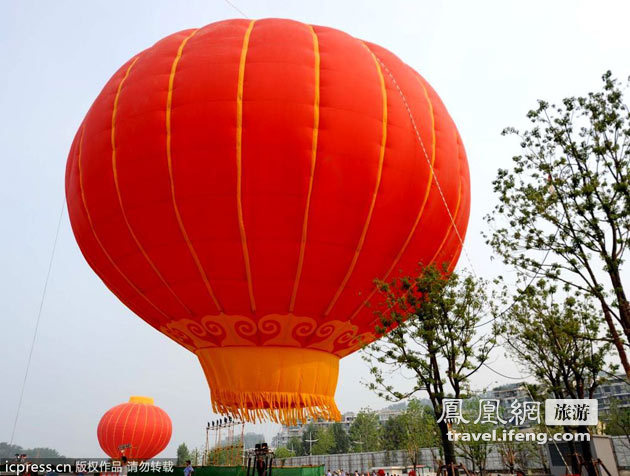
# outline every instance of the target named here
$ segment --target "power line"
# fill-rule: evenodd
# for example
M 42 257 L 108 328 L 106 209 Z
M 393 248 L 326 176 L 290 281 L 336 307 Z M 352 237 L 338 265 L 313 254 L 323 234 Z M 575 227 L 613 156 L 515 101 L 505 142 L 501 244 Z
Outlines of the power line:
M 9 445 L 13 444 L 16 429 L 23 400 L 25 388 L 29 373 L 35 344 L 37 336 L 43 308 L 55 254 L 63 216 L 65 208 L 65 196 L 64 198 L 59 215 L 57 226 L 45 281 L 37 315 L 35 327 L 29 353 L 25 372 L 13 426 Z
M 498 317 L 503 315 L 509 311 L 522 297 L 525 294 L 522 292 L 516 296 L 508 306 L 490 319 L 482 323 L 475 326 L 475 328 L 479 328 L 484 326 L 495 321 Z M 552 249 L 548 249 L 545 254 L 542 261 L 536 270 L 534 274 L 524 289 L 528 289 L 532 285 L 534 281 L 538 276 L 548 257 Z M 555 242 L 557 236 L 559 231 L 558 227 L 551 242 Z M 487 313 L 482 316 L 483 318 Z
M 485 363 L 481 364 L 496 374 L 502 377 L 513 380 L 523 380 L 532 377 L 533 375 L 531 374 L 527 376 L 521 377 L 512 377 L 504 374 L 492 368 Z

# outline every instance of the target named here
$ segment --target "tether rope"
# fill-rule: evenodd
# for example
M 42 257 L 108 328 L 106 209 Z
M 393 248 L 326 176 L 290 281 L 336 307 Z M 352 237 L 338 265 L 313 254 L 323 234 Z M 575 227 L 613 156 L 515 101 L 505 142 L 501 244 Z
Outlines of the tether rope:
M 397 90 L 403 102 L 413 128 L 417 140 L 420 146 L 424 156 L 431 171 L 440 196 L 451 222 L 461 246 L 461 248 L 470 266 L 472 274 L 477 278 L 477 275 L 472 262 L 464 244 L 463 239 L 456 224 L 455 219 L 448 205 L 434 168 L 421 137 L 406 97 L 392 73 L 389 69 L 376 53 L 372 52 L 379 63 L 390 78 Z
M 416 123 L 405 95 L 395 78 L 393 74 L 376 53 L 372 52 L 377 60 L 389 77 L 396 88 L 402 100 L 408 115 L 417 140 L 433 175 L 441 200 L 447 212 L 471 271 L 474 276 L 478 277 L 471 259 L 453 216 L 445 198 L 442 188 L 419 132 Z M 475 328 L 480 328 L 495 321 L 499 317 L 508 312 L 521 298 L 524 293 L 519 293 L 507 307 L 491 318 L 479 324 L 475 325 Z M 549 255 L 551 250 L 548 249 L 542 261 L 531 278 L 525 289 L 531 286 L 541 271 Z M 559 229 L 558 227 L 552 241 L 555 242 Z M 492 369 L 489 369 L 500 375 L 507 378 L 512 378 L 500 374 Z M 486 316 L 490 312 L 486 312 L 480 319 Z
M 231 1 L 229 0 L 225 0 L 226 3 L 246 19 L 249 19 L 249 17 L 239 8 Z
M 16 413 L 9 444 L 12 445 L 14 440 L 16 430 L 24 395 L 25 388 L 29 373 L 34 349 L 36 341 L 46 295 L 47 291 L 59 235 L 66 202 L 64 197 L 59 215 L 57 226 L 44 285 L 37 315 L 35 327 L 28 356 L 26 368 L 22 384 Z

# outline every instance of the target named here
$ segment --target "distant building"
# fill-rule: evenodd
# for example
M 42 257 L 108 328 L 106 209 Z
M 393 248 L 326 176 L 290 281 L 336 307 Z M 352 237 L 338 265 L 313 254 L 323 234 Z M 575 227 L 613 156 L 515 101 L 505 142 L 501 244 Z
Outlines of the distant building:
M 490 398 L 499 400 L 508 407 L 515 399 L 521 402 L 528 401 L 532 401 L 528 391 L 523 382 L 518 382 L 499 386 L 492 389 L 485 394 L 483 398 Z
M 295 426 L 285 426 L 284 424 L 278 434 L 273 438 L 272 442 L 272 446 L 276 448 L 281 447 L 288 447 L 289 441 L 291 438 L 296 437 L 301 438 L 303 425 L 299 425 Z
M 521 405 L 525 402 L 531 402 L 533 401 L 526 387 L 524 382 L 516 382 L 518 383 L 505 384 L 491 389 L 480 397 L 484 399 L 493 399 L 499 401 L 500 411 L 504 419 L 508 420 L 508 419 L 511 414 L 514 402 Z M 528 425 L 515 425 L 520 428 L 524 428 Z M 540 418 L 544 418 L 543 414 Z
M 618 375 L 612 379 L 598 386 L 595 391 L 593 397 L 598 400 L 598 413 L 605 415 L 609 410 L 612 401 L 616 401 L 620 408 L 630 408 L 630 385 L 626 380 L 625 375 Z M 499 400 L 502 411 L 504 415 L 510 415 L 510 407 L 515 399 L 520 403 L 532 400 L 524 384 L 525 383 L 514 383 L 497 387 L 485 393 L 481 398 L 495 399 Z
M 620 408 L 630 408 L 630 386 L 627 382 L 624 375 L 617 375 L 614 380 L 611 380 L 598 386 L 594 393 L 594 398 L 598 400 L 598 410 L 599 414 L 605 414 L 609 411 L 611 402 L 615 400 Z

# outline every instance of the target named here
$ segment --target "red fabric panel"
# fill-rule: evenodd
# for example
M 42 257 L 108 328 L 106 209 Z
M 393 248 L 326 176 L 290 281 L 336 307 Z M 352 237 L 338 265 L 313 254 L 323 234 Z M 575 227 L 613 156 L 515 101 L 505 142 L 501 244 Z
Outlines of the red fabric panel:
M 311 160 L 314 121 L 315 73 L 314 41 L 310 28 L 304 24 L 288 20 L 262 20 L 256 22 L 252 31 L 246 58 L 243 95 L 243 190 L 244 218 L 251 263 L 255 299 L 259 315 L 287 310 L 289 303 L 296 271 Z
M 236 20 L 216 23 L 201 29 L 188 42 L 183 50 L 174 81 L 172 113 L 172 140 L 173 168 L 177 200 L 188 234 L 222 308 L 234 312 L 248 312 L 247 288 L 236 211 L 236 174 L 235 159 L 236 99 L 239 61 L 244 35 L 250 21 Z M 189 296 L 201 315 L 216 312 L 204 287 L 199 287 Z M 203 282 L 197 269 L 181 284 L 183 288 Z
M 376 178 L 382 131 L 382 102 L 379 78 L 371 54 L 359 40 L 337 30 L 314 27 L 319 39 L 321 60 L 320 115 L 319 137 L 308 234 L 303 271 L 295 309 L 296 314 L 321 316 L 341 283 L 349 266 L 365 221 Z
M 86 199 L 94 225 L 95 232 L 118 267 L 143 293 L 153 303 L 169 316 L 176 318 L 187 314 L 173 296 L 165 290 L 162 283 L 138 248 L 127 227 L 119 204 L 113 175 L 112 156 L 112 118 L 114 102 L 122 78 L 114 78 L 106 87 L 107 94 L 97 99 L 86 118 L 83 148 L 84 160 L 83 174 Z M 128 115 L 125 109 L 125 91 L 134 86 L 134 70 L 141 73 L 156 63 L 162 64 L 163 69 L 167 72 L 182 37 L 180 33 L 161 41 L 154 48 L 143 53 L 131 69 L 119 97 L 119 111 L 116 118 L 116 144 L 120 185 L 124 205 L 133 228 L 149 254 L 155 257 L 155 253 L 143 234 L 143 228 L 135 223 L 134 212 L 138 205 L 134 200 L 134 193 L 146 201 L 145 210 L 151 209 L 150 217 L 155 218 L 154 209 L 160 208 L 162 215 L 158 227 L 151 230 L 152 235 L 164 234 L 163 227 L 167 225 L 169 215 L 164 204 L 158 205 L 152 195 L 152 184 L 159 179 L 160 163 L 165 162 L 163 134 L 159 135 L 159 131 L 163 131 L 163 113 L 165 106 L 164 93 L 155 85 L 163 78 L 152 74 L 139 76 L 152 83 L 152 87 L 145 86 L 142 94 L 146 100 L 134 102 L 137 108 L 147 104 L 153 104 L 152 115 L 162 119 L 159 122 L 143 116 L 145 126 L 136 129 L 134 124 L 125 122 Z M 153 157 L 163 159 L 153 161 L 150 167 L 128 166 L 129 158 L 143 157 L 148 148 Z M 132 136 L 135 153 L 131 156 L 125 152 L 128 134 Z M 141 175 L 131 186 L 127 186 L 132 171 L 140 171 Z M 173 256 L 177 258 L 177 252 L 173 249 Z M 184 268 L 185 261 L 180 268 Z
M 118 263 L 135 271 L 135 279 L 146 284 L 149 298 L 168 300 L 170 305 L 168 313 L 182 318 L 191 314 L 187 311 L 199 312 L 196 296 L 205 294 L 205 288 L 178 226 L 172 201 L 166 152 L 166 137 L 165 118 L 169 77 L 174 59 L 182 42 L 191 32 L 185 31 L 166 38 L 139 56 L 138 60 L 131 69 L 119 97 L 116 119 L 116 147 L 118 180 L 123 203 L 130 226 L 147 255 L 143 254 L 128 230 L 126 224 L 119 221 L 106 238 L 110 238 L 113 247 L 119 247 Z M 163 283 L 158 274 L 162 275 L 168 282 L 168 287 Z M 113 183 L 107 193 L 116 193 Z M 149 261 L 153 262 L 157 272 L 152 267 Z M 119 204 L 115 196 L 113 204 Z
M 398 270 L 396 257 L 406 250 L 405 243 L 412 232 L 418 215 L 425 209 L 427 188 L 430 184 L 430 167 L 418 142 L 409 115 L 408 106 L 419 130 L 420 135 L 431 158 L 433 137 L 431 107 L 423 90 L 418 87 L 410 87 L 402 96 L 398 88 L 402 86 L 398 74 L 406 74 L 406 66 L 391 54 L 385 55 L 382 50 L 376 50 L 372 44 L 369 49 L 375 50 L 376 58 L 382 62 L 386 58 L 400 68 L 400 73 L 395 75 L 387 65 L 379 65 L 385 80 L 387 91 L 388 122 L 387 127 L 387 145 L 381 186 L 370 228 L 357 265 L 344 293 L 331 314 L 331 318 L 346 320 L 365 299 L 374 288 L 372 281 L 364 278 L 371 275 L 373 279 L 385 279 L 387 270 L 395 264 Z M 416 225 L 415 234 L 419 231 Z
M 118 266 L 104 246 L 99 234 L 93 226 L 92 207 L 99 201 L 99 197 L 88 198 L 85 171 L 87 165 L 98 162 L 86 150 L 85 144 L 90 140 L 86 122 L 92 117 L 88 115 L 75 137 L 69 157 L 66 175 L 66 192 L 68 199 L 68 211 L 75 236 L 84 255 L 89 264 L 103 280 L 107 287 L 119 297 L 130 309 L 150 322 L 164 322 L 169 318 L 155 303 L 148 300 L 142 293 L 137 284 L 132 282 Z M 99 96 L 92 107 L 91 111 L 99 107 L 104 110 L 112 107 L 115 87 L 121 80 L 131 61 L 126 64 L 115 74 Z M 111 114 L 109 120 L 111 125 Z

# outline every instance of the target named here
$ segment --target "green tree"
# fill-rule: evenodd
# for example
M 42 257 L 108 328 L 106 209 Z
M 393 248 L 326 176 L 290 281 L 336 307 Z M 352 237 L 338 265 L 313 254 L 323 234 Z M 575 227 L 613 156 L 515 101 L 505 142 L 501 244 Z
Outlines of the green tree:
M 25 454 L 29 457 L 34 458 L 63 458 L 63 456 L 55 449 L 45 447 L 25 448 L 18 445 L 15 445 L 4 442 L 0 442 L 0 458 L 5 459 L 10 459 L 15 458 L 15 454 Z
M 515 470 L 519 470 L 526 474 L 530 468 L 542 468 L 545 475 L 550 473 L 547 463 L 546 447 L 533 441 L 515 441 L 507 439 L 496 444 L 497 451 L 505 468 L 509 474 L 515 474 Z M 538 424 L 534 431 L 540 433 L 544 433 L 550 429 Z
M 333 437 L 334 443 L 331 449 L 330 448 L 330 453 L 335 454 L 339 454 L 348 453 L 350 449 L 350 441 L 347 433 L 343 425 L 338 422 L 336 422 L 331 425 L 331 432 Z
M 508 310 L 504 318 L 504 333 L 506 346 L 513 357 L 528 371 L 535 376 L 548 394 L 557 399 L 567 398 L 576 399 L 593 398 L 596 389 L 603 379 L 602 372 L 608 369 L 606 360 L 611 348 L 611 343 L 600 341 L 600 320 L 596 309 L 589 297 L 576 294 L 569 296 L 559 294 L 555 286 L 551 285 L 543 279 L 539 279 L 535 284 L 524 288 L 519 300 Z M 589 463 L 592 459 L 589 441 L 583 441 L 581 447 L 590 476 L 595 474 L 595 468 Z M 590 433 L 587 426 L 579 426 L 575 429 L 579 433 Z M 573 461 L 573 471 L 577 471 L 577 463 Z M 567 427 L 564 431 L 571 432 L 572 428 Z
M 334 436 L 331 428 L 323 426 L 319 426 L 317 429 L 315 438 L 317 441 L 313 443 L 312 450 L 312 454 L 317 455 L 325 454 L 329 454 L 334 446 L 335 442 Z
M 391 417 L 383 423 L 382 434 L 382 446 L 384 450 L 392 451 L 396 450 L 403 449 L 405 445 L 405 435 L 406 437 L 404 416 L 401 414 Z
M 306 453 L 302 438 L 295 436 L 289 439 L 287 446 L 290 451 L 294 452 L 296 456 L 302 456 L 306 455 Z
M 349 437 L 352 452 L 361 452 L 380 451 L 381 435 L 382 428 L 377 414 L 369 409 L 362 409 L 356 416 L 349 429 Z
M 604 430 L 607 435 L 616 436 L 624 436 L 626 446 L 630 446 L 630 408 L 621 406 L 617 398 L 611 398 L 609 409 L 602 419 L 604 424 Z
M 512 170 L 501 169 L 493 183 L 499 202 L 486 218 L 493 232 L 485 236 L 488 242 L 505 262 L 533 279 L 540 275 L 562 284 L 568 289 L 589 294 L 597 301 L 608 330 L 608 338 L 613 342 L 627 378 L 630 379 L 630 366 L 626 348 L 630 343 L 630 306 L 622 277 L 625 264 L 624 257 L 630 238 L 630 110 L 624 101 L 623 90 L 609 71 L 603 75 L 603 89 L 580 97 L 568 97 L 558 106 L 539 100 L 538 107 L 527 114 L 531 124 L 529 130 L 505 129 L 503 133 L 517 136 L 523 152 L 513 158 Z
M 274 453 L 276 458 L 280 459 L 287 458 L 295 456 L 294 452 L 285 447 L 280 447 L 276 449 Z
M 386 334 L 364 350 L 364 357 L 371 365 L 372 381 L 367 385 L 379 395 L 392 401 L 399 401 L 422 391 L 427 392 L 439 430 L 445 464 L 456 463 L 454 444 L 448 437 L 448 424 L 442 418 L 444 398 L 463 398 L 467 391 L 469 378 L 487 361 L 490 351 L 496 346 L 495 327 L 480 336 L 478 327 L 481 319 L 494 312 L 494 307 L 487 290 L 489 283 L 469 275 L 460 276 L 456 273 L 446 274 L 434 266 L 421 268 L 417 276 L 398 279 L 390 283 L 378 282 L 378 288 L 384 299 L 385 310 L 376 312 L 381 324 L 375 329 L 378 335 Z M 410 371 L 415 381 L 409 389 L 395 388 L 385 380 L 384 368 L 393 372 Z
M 186 444 L 184 443 L 183 443 L 178 446 L 177 451 L 177 462 L 178 466 L 183 466 L 185 465 L 187 460 L 191 460 L 191 458 L 189 450 Z
M 487 458 L 491 448 L 491 442 L 483 440 L 483 438 L 475 439 L 469 436 L 473 434 L 490 433 L 496 426 L 495 424 L 486 422 L 476 421 L 476 418 L 479 414 L 479 409 L 480 399 L 475 397 L 470 399 L 465 402 L 463 414 L 466 422 L 463 421 L 457 424 L 455 430 L 462 435 L 456 443 L 456 447 L 460 454 L 472 463 L 473 473 L 478 471 L 481 476 L 485 473 Z
M 205 451 L 198 448 L 194 448 L 190 453 L 190 458 L 192 465 L 197 466 L 202 462 L 202 456 L 204 452 Z
M 402 448 L 407 451 L 408 458 L 415 471 L 419 463 L 420 450 L 423 448 L 430 448 L 440 445 L 440 435 L 434 414 L 431 408 L 416 399 L 411 399 L 404 413 L 400 415 L 399 419 L 403 431 L 402 444 Z

